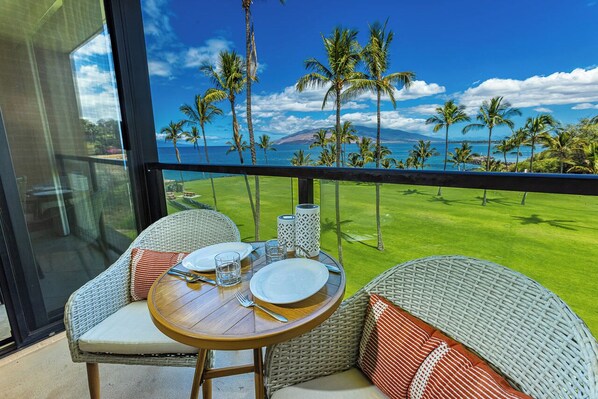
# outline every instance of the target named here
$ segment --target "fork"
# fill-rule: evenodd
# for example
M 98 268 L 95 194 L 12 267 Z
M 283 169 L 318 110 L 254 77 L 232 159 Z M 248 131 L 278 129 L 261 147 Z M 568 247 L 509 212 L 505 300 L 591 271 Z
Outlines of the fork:
M 282 322 L 288 322 L 288 319 L 283 316 L 278 314 L 263 307 L 251 300 L 246 296 L 244 296 L 238 292 L 235 294 L 237 299 L 241 305 L 247 308 L 255 306 L 268 314 L 274 318 Z

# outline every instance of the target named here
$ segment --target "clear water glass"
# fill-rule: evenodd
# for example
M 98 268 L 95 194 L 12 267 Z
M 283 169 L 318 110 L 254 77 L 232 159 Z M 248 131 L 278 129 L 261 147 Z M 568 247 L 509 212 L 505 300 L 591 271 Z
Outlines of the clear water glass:
M 285 243 L 276 239 L 272 239 L 265 242 L 266 263 L 269 264 L 281 260 L 286 259 L 287 251 Z
M 215 263 L 216 279 L 218 286 L 227 287 L 235 285 L 241 282 L 241 262 L 239 253 L 230 251 L 217 254 L 215 257 Z

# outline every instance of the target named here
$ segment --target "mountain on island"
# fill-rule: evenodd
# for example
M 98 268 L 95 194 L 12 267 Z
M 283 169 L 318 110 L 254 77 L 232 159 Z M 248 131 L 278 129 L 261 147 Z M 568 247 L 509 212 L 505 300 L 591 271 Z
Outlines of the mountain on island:
M 381 131 L 381 142 L 385 144 L 402 143 L 411 143 L 416 142 L 419 140 L 429 140 L 433 142 L 442 141 L 441 137 L 432 137 L 421 134 L 394 129 L 383 129 Z M 320 129 L 308 129 L 293 133 L 275 141 L 275 145 L 288 144 L 309 144 L 313 142 L 313 135 Z M 356 129 L 356 136 L 360 137 L 364 136 L 376 140 L 376 128 L 357 125 L 352 126 Z M 329 127 L 328 130 L 333 130 L 335 127 Z

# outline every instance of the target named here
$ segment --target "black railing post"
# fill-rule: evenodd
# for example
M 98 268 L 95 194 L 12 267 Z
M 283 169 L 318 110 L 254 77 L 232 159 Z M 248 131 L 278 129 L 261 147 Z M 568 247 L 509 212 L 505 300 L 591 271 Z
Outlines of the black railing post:
M 298 199 L 300 204 L 310 203 L 314 203 L 314 188 L 313 179 L 307 178 L 298 178 Z

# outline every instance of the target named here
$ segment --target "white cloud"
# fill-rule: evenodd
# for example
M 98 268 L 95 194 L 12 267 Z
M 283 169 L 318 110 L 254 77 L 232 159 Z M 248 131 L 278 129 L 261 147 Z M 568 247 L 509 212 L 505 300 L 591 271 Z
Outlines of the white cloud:
M 578 104 L 572 107 L 573 110 L 581 110 L 594 109 L 598 109 L 598 104 L 584 103 L 580 103 L 582 104 Z
M 421 118 L 416 118 L 406 117 L 402 115 L 397 111 L 382 111 L 381 114 L 382 125 L 384 128 L 395 129 L 410 131 L 429 132 L 429 128 L 425 124 L 425 119 Z M 350 121 L 354 124 L 369 127 L 377 127 L 377 117 L 375 112 L 354 112 L 352 113 L 346 113 L 342 115 L 342 121 Z M 329 126 L 335 122 L 334 115 L 327 118 Z
M 171 64 L 163 61 L 155 60 L 148 60 L 148 67 L 150 76 L 170 77 L 172 74 L 172 69 Z
M 230 41 L 221 37 L 207 39 L 204 45 L 199 47 L 192 47 L 187 49 L 183 57 L 184 61 L 184 66 L 188 68 L 195 68 L 200 66 L 205 63 L 211 64 L 213 65 L 217 63 L 218 55 L 221 51 L 228 51 L 233 48 L 233 43 Z
M 468 106 L 477 107 L 484 101 L 496 96 L 502 96 L 516 107 L 535 107 L 545 105 L 580 103 L 598 101 L 598 67 L 591 69 L 578 68 L 570 72 L 557 72 L 547 76 L 533 76 L 524 80 L 492 78 L 485 81 L 475 87 L 470 88 L 458 96 L 461 103 Z
M 88 119 L 94 122 L 100 119 L 110 119 L 120 120 L 120 113 L 117 93 L 116 88 L 116 84 L 110 71 L 102 70 L 96 65 L 85 65 L 80 67 L 75 75 L 78 93 L 78 98 L 80 106 L 81 117 Z
M 395 88 L 394 91 L 394 96 L 396 101 L 403 101 L 416 99 L 440 94 L 445 92 L 446 88 L 435 83 L 428 83 L 422 80 L 414 80 L 408 89 L 404 87 L 399 90 Z M 359 99 L 366 99 L 375 101 L 377 96 L 373 93 L 366 93 L 359 97 Z
M 96 55 L 105 55 L 111 53 L 111 45 L 107 35 L 107 32 L 103 31 L 102 33 L 98 34 L 86 43 L 77 49 L 73 54 L 73 55 L 76 60 L 80 60 Z
M 534 108 L 534 111 L 542 113 L 550 113 L 554 112 L 550 109 L 545 107 L 536 107 L 538 108 Z
M 429 115 L 435 114 L 436 110 L 436 108 L 441 107 L 442 107 L 442 104 L 423 104 L 415 106 L 401 109 L 403 112 L 408 113 L 418 114 Z

